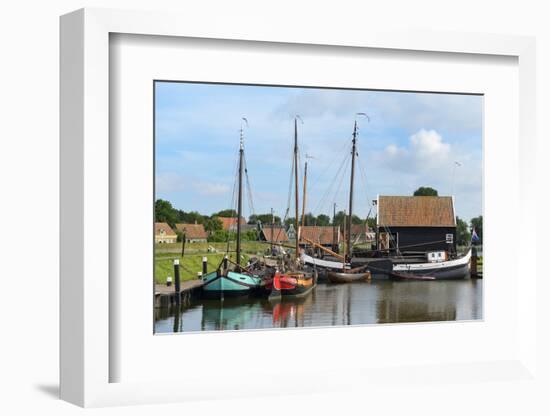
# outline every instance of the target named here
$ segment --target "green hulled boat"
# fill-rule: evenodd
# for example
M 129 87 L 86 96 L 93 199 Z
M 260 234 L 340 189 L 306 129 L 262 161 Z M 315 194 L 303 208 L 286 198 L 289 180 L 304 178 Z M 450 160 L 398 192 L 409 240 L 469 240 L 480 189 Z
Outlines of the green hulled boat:
M 234 270 L 229 270 L 227 256 L 216 271 L 206 274 L 202 277 L 203 283 L 203 296 L 207 298 L 218 298 L 246 296 L 259 289 L 262 283 L 262 279 L 254 274 L 245 272 L 240 264 L 241 260 L 241 228 L 242 206 L 244 159 L 244 142 L 243 129 L 241 124 L 238 175 L 238 196 L 237 217 L 236 260 Z M 248 124 L 246 118 L 241 119 Z
M 232 297 L 247 296 L 258 289 L 261 284 L 262 280 L 259 276 L 226 270 L 217 270 L 207 274 L 202 277 L 203 283 L 203 295 L 207 298 L 219 298 Z

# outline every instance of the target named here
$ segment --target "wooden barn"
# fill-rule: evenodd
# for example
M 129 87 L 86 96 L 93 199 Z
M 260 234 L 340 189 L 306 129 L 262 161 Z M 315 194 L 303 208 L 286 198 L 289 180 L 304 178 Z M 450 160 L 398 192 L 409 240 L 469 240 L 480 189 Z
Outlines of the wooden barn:
M 284 228 L 282 227 L 274 227 L 272 231 L 271 226 L 267 226 L 262 228 L 259 234 L 259 240 L 264 241 L 276 243 L 286 243 L 290 240 Z
M 186 242 L 192 243 L 197 242 L 206 242 L 207 240 L 208 234 L 205 230 L 203 224 L 192 224 L 178 223 L 176 225 L 176 229 L 185 236 Z
M 337 252 L 342 236 L 339 227 L 327 226 L 304 226 L 300 228 L 300 247 L 313 250 L 315 253 L 322 254 L 322 251 L 314 246 L 317 244 Z M 312 241 L 316 244 L 311 244 Z
M 445 251 L 451 254 L 456 253 L 456 217 L 453 198 L 448 196 L 379 196 L 377 200 L 378 215 L 377 220 L 377 249 L 382 250 L 389 250 L 390 254 L 421 254 L 430 251 Z

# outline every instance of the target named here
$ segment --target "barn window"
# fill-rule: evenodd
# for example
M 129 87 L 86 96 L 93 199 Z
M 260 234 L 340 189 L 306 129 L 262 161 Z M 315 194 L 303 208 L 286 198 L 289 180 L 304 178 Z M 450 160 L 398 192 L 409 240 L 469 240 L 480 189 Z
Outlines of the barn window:
M 446 242 L 449 243 L 453 243 L 453 234 L 446 234 Z

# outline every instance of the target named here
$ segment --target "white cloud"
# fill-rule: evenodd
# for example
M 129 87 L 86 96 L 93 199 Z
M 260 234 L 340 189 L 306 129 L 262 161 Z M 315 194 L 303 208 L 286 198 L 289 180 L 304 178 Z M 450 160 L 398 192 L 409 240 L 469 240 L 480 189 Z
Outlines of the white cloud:
M 378 165 L 385 166 L 404 172 L 417 173 L 439 167 L 448 163 L 451 150 L 451 145 L 444 142 L 442 136 L 434 130 L 428 130 L 422 129 L 408 138 L 410 139 L 407 147 L 400 147 L 394 144 L 389 144 L 378 157 Z
M 443 159 L 447 159 L 450 151 L 450 144 L 444 143 L 442 137 L 434 130 L 426 130 L 422 129 L 410 137 L 411 148 L 412 148 L 416 158 L 423 160 L 431 160 L 434 158 Z

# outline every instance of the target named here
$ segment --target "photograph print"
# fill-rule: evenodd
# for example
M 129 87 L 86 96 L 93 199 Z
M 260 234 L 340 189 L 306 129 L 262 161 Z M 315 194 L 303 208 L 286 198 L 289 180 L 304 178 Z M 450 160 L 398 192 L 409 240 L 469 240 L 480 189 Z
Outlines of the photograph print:
M 155 334 L 184 333 L 446 321 L 466 321 L 483 319 L 483 95 L 469 94 L 212 83 L 154 81 L 154 236 L 154 264 Z

